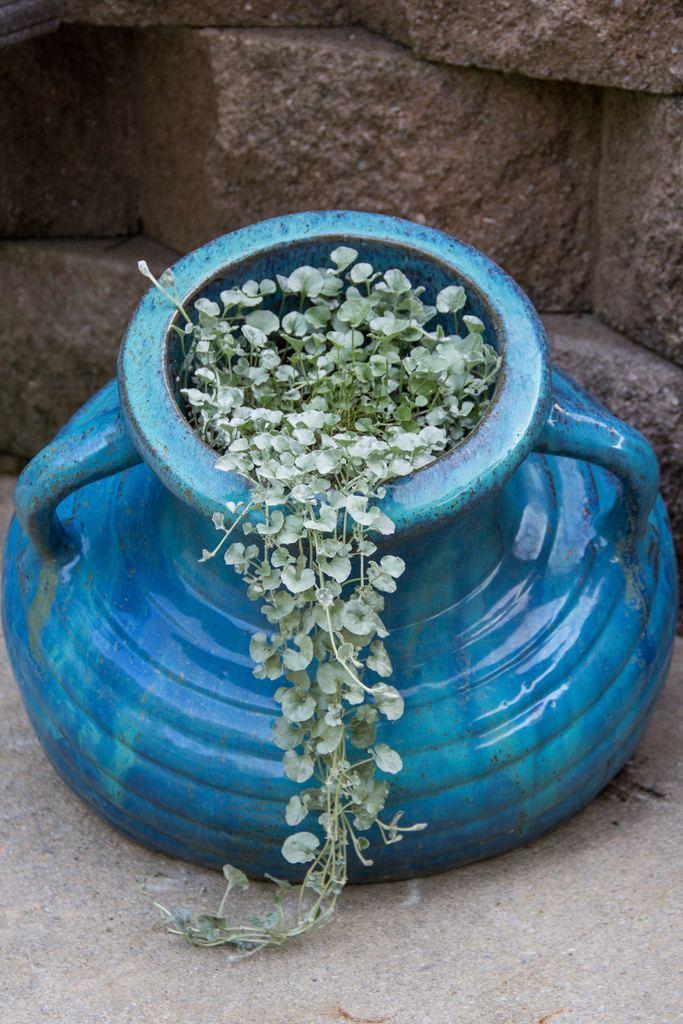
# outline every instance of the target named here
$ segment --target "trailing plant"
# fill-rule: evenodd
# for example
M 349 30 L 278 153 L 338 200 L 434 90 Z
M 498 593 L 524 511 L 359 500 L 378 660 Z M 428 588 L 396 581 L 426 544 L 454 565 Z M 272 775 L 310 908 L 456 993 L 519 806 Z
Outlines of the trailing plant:
M 402 825 L 400 811 L 388 822 L 381 820 L 391 777 L 402 770 L 401 754 L 376 738 L 378 721 L 401 718 L 404 699 L 391 683 L 392 663 L 383 642 L 388 633 L 382 618 L 386 595 L 394 593 L 406 565 L 396 554 L 377 556 L 377 535 L 391 536 L 396 526 L 377 504 L 385 495 L 385 481 L 425 466 L 466 436 L 486 411 L 501 360 L 483 338 L 484 324 L 475 316 L 462 314 L 467 298 L 462 286 L 441 289 L 433 306 L 398 268 L 381 273 L 349 247 L 339 246 L 330 255 L 331 267 L 300 266 L 287 276 L 244 283 L 219 293 L 220 302 L 202 297 L 195 302 L 196 322 L 183 307 L 170 270 L 157 281 L 143 262 L 139 268 L 179 310 L 183 319 L 175 325 L 181 349 L 177 380 L 190 420 L 200 437 L 219 453 L 215 468 L 240 474 L 250 482 L 249 498 L 213 515 L 219 543 L 200 558 L 222 557 L 243 578 L 249 598 L 258 602 L 271 630 L 254 633 L 249 646 L 256 678 L 287 681 L 274 692 L 282 711 L 271 731 L 288 778 L 303 787 L 289 799 L 285 818 L 294 831 L 281 847 L 286 862 L 310 865 L 300 886 L 276 879 L 275 909 L 240 926 L 229 923 L 223 913 L 229 891 L 249 885 L 242 871 L 226 864 L 227 890 L 215 916 L 201 915 L 194 924 L 187 913 L 160 908 L 170 930 L 202 946 L 231 945 L 243 957 L 328 922 L 346 881 L 349 846 L 363 864 L 369 864 L 367 831 L 376 826 L 384 843 L 395 843 L 426 824 Z M 297 828 L 315 814 L 321 835 Z M 285 915 L 285 895 L 293 905 L 293 917 Z

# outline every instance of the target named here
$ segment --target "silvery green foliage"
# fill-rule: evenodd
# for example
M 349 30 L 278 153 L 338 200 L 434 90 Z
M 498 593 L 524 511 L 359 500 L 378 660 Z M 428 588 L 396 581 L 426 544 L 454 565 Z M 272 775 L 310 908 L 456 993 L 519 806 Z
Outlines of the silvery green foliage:
M 340 246 L 331 253 L 331 267 L 301 267 L 277 280 L 249 281 L 220 293 L 220 304 L 203 297 L 196 301 L 197 324 L 184 311 L 169 270 L 156 282 L 144 264 L 141 269 L 182 312 L 185 323 L 177 327 L 185 355 L 178 375 L 190 420 L 201 437 L 220 453 L 216 468 L 242 475 L 251 483 L 248 504 L 230 504 L 212 519 L 220 536 L 214 550 L 202 552 L 203 561 L 220 555 L 243 578 L 250 598 L 258 601 L 271 630 L 254 633 L 250 648 L 255 677 L 283 681 L 274 693 L 283 713 L 273 725 L 273 742 L 282 750 L 285 775 L 303 787 L 287 804 L 286 821 L 295 831 L 281 848 L 287 862 L 311 864 L 301 887 L 279 882 L 275 910 L 245 926 L 231 926 L 221 915 L 199 918 L 196 927 L 184 913 L 165 911 L 171 929 L 199 945 L 231 944 L 244 956 L 328 921 L 347 878 L 347 847 L 368 865 L 366 832 L 375 824 L 386 844 L 426 825 L 400 826 L 400 811 L 388 825 L 380 817 L 388 795 L 388 777 L 402 770 L 400 754 L 375 738 L 379 719 L 396 720 L 403 714 L 403 697 L 386 680 L 393 674 L 382 616 L 386 595 L 394 592 L 406 565 L 397 555 L 377 556 L 376 537 L 394 533 L 395 525 L 375 503 L 385 495 L 384 482 L 430 463 L 469 432 L 486 410 L 501 360 L 483 338 L 484 325 L 476 316 L 457 316 L 467 303 L 463 287 L 445 287 L 432 307 L 398 268 L 379 274 L 352 249 Z M 286 923 L 281 899 L 287 891 L 298 897 L 295 924 Z M 248 884 L 242 873 L 227 865 L 228 889 Z M 316 815 L 324 840 L 304 826 Z M 427 327 L 441 313 L 435 329 Z

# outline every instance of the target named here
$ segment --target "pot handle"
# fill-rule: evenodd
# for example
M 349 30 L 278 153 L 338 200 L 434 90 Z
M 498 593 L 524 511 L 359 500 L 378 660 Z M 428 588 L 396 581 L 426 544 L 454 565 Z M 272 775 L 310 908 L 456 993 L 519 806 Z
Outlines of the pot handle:
M 63 431 L 29 463 L 20 476 L 16 486 L 14 499 L 17 518 L 37 553 L 44 557 L 53 558 L 68 548 L 67 535 L 55 512 L 59 503 L 74 491 L 90 483 L 121 471 L 142 461 L 131 440 L 122 418 L 115 381 L 111 381 L 92 403 L 101 406 L 104 402 L 96 400 L 110 398 L 110 407 L 99 413 L 94 413 L 81 429 Z
M 615 474 L 621 482 L 623 495 L 624 519 L 627 547 L 631 548 L 644 537 L 647 530 L 649 516 L 659 492 L 659 469 L 656 455 L 648 442 L 641 433 L 612 415 L 586 392 L 563 373 L 553 367 L 553 390 L 551 407 L 545 424 L 534 446 L 535 452 L 570 457 L 590 462 Z

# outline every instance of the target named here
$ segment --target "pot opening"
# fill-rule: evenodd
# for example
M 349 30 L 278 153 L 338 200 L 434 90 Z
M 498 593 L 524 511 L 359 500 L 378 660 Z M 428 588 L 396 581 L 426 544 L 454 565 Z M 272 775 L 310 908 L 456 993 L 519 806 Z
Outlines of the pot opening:
M 381 273 L 394 268 L 402 271 L 414 287 L 421 286 L 425 289 L 422 299 L 428 305 L 434 305 L 437 293 L 449 286 L 463 286 L 467 296 L 466 305 L 459 312 L 459 316 L 470 315 L 478 317 L 484 324 L 483 339 L 504 359 L 490 397 L 491 404 L 476 425 L 460 440 L 455 442 L 436 461 L 445 458 L 471 438 L 488 416 L 501 390 L 505 371 L 503 337 L 498 316 L 481 290 L 467 275 L 458 272 L 452 265 L 416 248 L 395 242 L 361 237 L 326 235 L 314 238 L 287 242 L 260 251 L 219 270 L 213 278 L 184 297 L 184 307 L 195 324 L 200 317 L 194 303 L 201 298 L 221 305 L 220 292 L 240 287 L 250 280 L 277 279 L 277 275 L 288 276 L 299 266 L 330 267 L 330 254 L 338 245 L 350 246 L 358 251 L 358 262 L 368 262 Z M 179 376 L 185 355 L 182 340 L 177 332 L 169 327 L 165 342 L 165 365 L 168 387 L 182 416 L 189 423 L 187 401 L 181 393 L 181 388 L 191 386 L 191 382 Z M 281 298 L 277 295 L 266 295 L 258 309 L 281 314 Z M 452 332 L 450 314 L 437 313 L 427 326 L 431 332 L 440 324 L 447 333 Z M 178 312 L 172 324 L 181 326 L 183 319 Z M 216 452 L 195 433 L 198 440 L 210 451 Z M 292 310 L 298 308 L 292 299 Z

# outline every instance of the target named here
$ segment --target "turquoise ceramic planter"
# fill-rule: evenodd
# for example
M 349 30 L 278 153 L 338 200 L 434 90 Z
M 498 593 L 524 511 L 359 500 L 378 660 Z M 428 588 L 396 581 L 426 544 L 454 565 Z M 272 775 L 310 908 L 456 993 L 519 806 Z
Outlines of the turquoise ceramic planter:
M 505 361 L 490 411 L 470 437 L 449 455 L 390 486 L 384 505 L 399 529 L 383 546 L 405 558 L 408 568 L 387 608 L 388 645 L 407 708 L 401 721 L 381 725 L 381 739 L 400 751 L 405 766 L 391 792 L 388 814 L 401 807 L 408 822 L 427 821 L 429 828 L 392 847 L 373 844 L 374 867 L 351 866 L 354 881 L 423 875 L 504 851 L 549 830 L 589 801 L 626 761 L 640 738 L 667 674 L 676 620 L 677 588 L 673 551 L 654 455 L 642 436 L 614 418 L 566 377 L 551 369 L 544 333 L 532 306 L 511 280 L 484 256 L 439 232 L 390 218 L 345 212 L 287 216 L 227 235 L 183 259 L 174 268 L 185 304 L 245 279 L 288 272 L 301 263 L 321 264 L 339 241 L 351 244 L 380 269 L 397 266 L 434 292 L 449 283 L 462 283 Z M 5 557 L 4 616 L 10 654 L 29 715 L 51 762 L 67 783 L 97 812 L 131 838 L 175 856 L 217 867 L 228 860 L 252 875 L 289 872 L 278 850 L 287 833 L 284 806 L 297 787 L 283 776 L 281 753 L 270 741 L 276 683 L 253 679 L 248 651 L 251 633 L 269 627 L 236 575 L 221 563 L 196 560 L 215 535 L 207 516 L 245 493 L 241 478 L 214 470 L 215 455 L 197 439 L 178 409 L 169 375 L 173 310 L 156 292 L 147 294 L 132 321 L 121 349 L 118 378 L 99 393 L 21 475 Z

